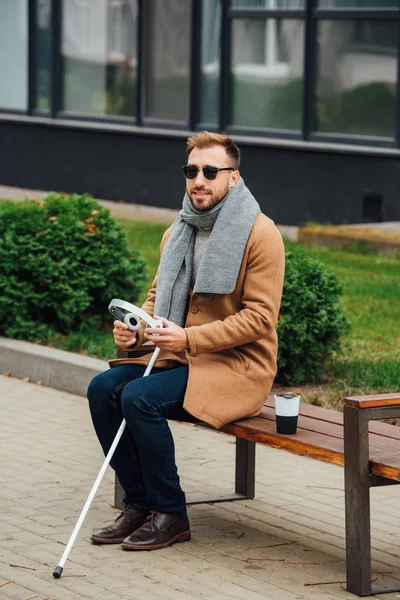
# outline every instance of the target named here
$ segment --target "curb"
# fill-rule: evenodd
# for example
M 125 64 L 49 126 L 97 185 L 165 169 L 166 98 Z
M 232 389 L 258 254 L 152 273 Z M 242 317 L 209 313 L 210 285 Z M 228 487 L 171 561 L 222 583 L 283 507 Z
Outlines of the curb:
M 367 226 L 363 227 L 359 226 L 308 226 L 299 228 L 298 237 L 299 242 L 311 247 L 334 248 L 343 250 L 360 249 L 368 250 L 382 256 L 393 257 L 400 255 L 400 236 L 399 232 L 395 230 L 373 229 Z
M 34 383 L 40 382 L 45 386 L 82 396 L 86 396 L 88 384 L 93 377 L 109 368 L 107 362 L 94 358 L 74 353 L 7 338 L 0 336 L 0 373 L 7 373 L 14 377 L 21 379 L 27 378 Z

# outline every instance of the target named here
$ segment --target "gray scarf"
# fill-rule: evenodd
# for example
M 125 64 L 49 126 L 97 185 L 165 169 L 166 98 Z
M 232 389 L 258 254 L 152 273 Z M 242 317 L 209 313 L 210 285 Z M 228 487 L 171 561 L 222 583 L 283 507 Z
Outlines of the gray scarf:
M 260 207 L 244 183 L 241 177 L 234 187 L 230 189 L 224 199 L 208 211 L 197 211 L 186 193 L 182 209 L 174 223 L 161 258 L 158 277 L 154 314 L 168 319 L 183 327 L 192 271 L 196 228 L 212 228 L 212 232 L 200 266 L 193 291 L 196 295 L 211 299 L 214 294 L 229 294 L 234 291 L 243 255 L 255 218 L 260 211 Z

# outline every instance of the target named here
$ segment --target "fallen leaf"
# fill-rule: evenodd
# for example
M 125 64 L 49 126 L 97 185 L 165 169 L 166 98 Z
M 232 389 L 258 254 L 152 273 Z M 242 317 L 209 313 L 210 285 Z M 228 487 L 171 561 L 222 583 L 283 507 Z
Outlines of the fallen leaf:
M 347 583 L 344 581 L 329 581 L 327 582 L 323 582 L 309 583 L 305 583 L 304 586 L 314 586 L 323 585 L 336 584 L 340 584 Z
M 285 562 L 285 559 L 278 559 L 270 558 L 264 557 L 266 558 L 247 558 L 246 561 L 256 561 L 254 560 L 261 561 L 270 561 L 281 562 Z
M 301 565 L 318 565 L 322 564 L 318 562 L 300 562 L 302 561 L 296 562 L 290 561 L 286 561 L 286 564 Z
M 5 586 L 7 585 L 15 582 L 15 580 L 11 580 L 13 581 L 8 581 L 2 584 L 0 584 L 0 588 Z
M 9 564 L 10 567 L 21 568 L 31 570 L 37 571 L 35 570 L 37 569 L 33 568 L 20 565 L 13 564 Z
M 24 377 L 23 380 L 25 382 L 30 382 L 30 378 L 28 377 Z
M 7 371 L 3 373 L 3 376 L 9 377 L 11 376 L 11 372 Z
M 36 385 L 43 386 L 43 381 L 38 381 L 37 380 Z
M 295 542 L 291 541 L 287 541 L 289 542 L 286 542 L 274 544 L 262 546 L 258 547 L 261 548 L 276 547 L 286 545 L 291 545 Z

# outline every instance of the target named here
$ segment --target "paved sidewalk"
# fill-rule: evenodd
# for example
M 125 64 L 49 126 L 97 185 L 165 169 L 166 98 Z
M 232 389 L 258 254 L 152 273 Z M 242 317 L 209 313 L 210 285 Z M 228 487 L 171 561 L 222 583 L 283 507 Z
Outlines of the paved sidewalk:
M 198 598 L 210 600 L 328 600 L 357 598 L 345 591 L 343 471 L 341 467 L 257 445 L 256 499 L 251 501 L 198 505 L 189 508 L 193 537 L 191 542 L 152 552 L 123 552 L 118 546 L 93 546 L 88 539 L 92 530 L 116 517 L 117 511 L 110 506 L 113 498 L 113 478 L 111 470 L 107 472 L 60 579 L 56 581 L 51 575 L 60 558 L 103 460 L 92 426 L 84 398 L 0 375 L 1 445 L 0 483 L 0 598 L 19 600 L 81 600 L 86 599 L 119 600 L 129 599 L 146 600 L 164 599 L 179 600 Z M 181 479 L 189 497 L 199 493 L 231 491 L 233 486 L 233 464 L 234 440 L 225 435 L 173 422 Z M 400 489 L 396 486 L 372 490 L 373 567 L 377 581 L 387 583 L 400 576 Z M 400 596 L 391 592 L 377 598 L 395 599 Z
M 172 224 L 178 214 L 178 210 L 167 209 L 121 202 L 117 202 L 106 200 L 98 199 L 100 204 L 111 211 L 116 217 L 128 219 L 145 220 L 168 224 Z M 32 199 L 38 199 L 43 198 L 50 192 L 38 190 L 33 190 L 15 187 L 0 185 L 0 199 L 19 200 L 27 198 Z
M 121 202 L 116 202 L 108 200 L 98 199 L 99 203 L 110 211 L 115 217 L 126 219 L 150 221 L 161 223 L 168 225 L 172 224 L 180 211 L 176 210 Z M 0 199 L 19 200 L 27 198 L 35 199 L 44 198 L 49 192 L 0 185 Z M 277 225 L 282 235 L 291 240 L 297 240 L 298 236 L 298 227 L 294 226 Z

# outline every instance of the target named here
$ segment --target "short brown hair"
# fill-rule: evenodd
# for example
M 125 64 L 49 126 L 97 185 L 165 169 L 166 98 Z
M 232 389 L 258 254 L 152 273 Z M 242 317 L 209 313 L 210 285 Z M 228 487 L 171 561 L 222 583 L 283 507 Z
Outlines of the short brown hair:
M 186 145 L 186 152 L 188 156 L 194 148 L 205 149 L 214 146 L 223 146 L 228 156 L 232 159 L 234 168 L 239 170 L 241 156 L 240 149 L 229 136 L 222 134 L 212 133 L 205 131 L 203 131 L 188 138 Z

